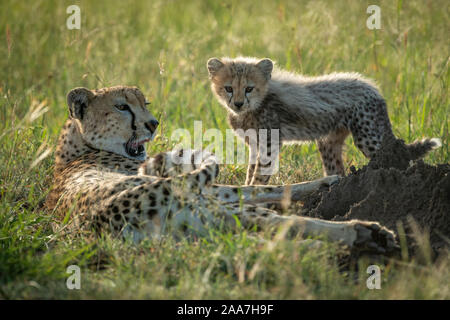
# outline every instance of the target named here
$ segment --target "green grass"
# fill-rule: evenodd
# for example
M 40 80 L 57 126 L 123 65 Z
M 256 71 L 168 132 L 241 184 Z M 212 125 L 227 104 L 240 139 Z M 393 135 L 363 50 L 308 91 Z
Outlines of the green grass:
M 281 67 L 312 75 L 336 71 L 356 71 L 376 80 L 387 100 L 395 134 L 409 142 L 424 137 L 440 137 L 444 145 L 424 159 L 432 164 L 449 162 L 449 10 L 448 1 L 375 1 L 381 7 L 382 29 L 374 31 L 366 29 L 368 1 L 133 1 L 22 1 L 2 0 L 0 8 L 0 299 L 38 298 L 205 298 L 294 299 L 355 298 L 359 299 L 450 298 L 449 278 L 450 262 L 448 258 L 432 263 L 422 263 L 410 258 L 382 268 L 382 290 L 367 290 L 364 260 L 358 273 L 339 272 L 333 245 L 313 251 L 293 241 L 274 241 L 272 247 L 259 244 L 244 232 L 237 236 L 214 234 L 210 240 L 175 243 L 169 239 L 161 243 L 147 242 L 137 246 L 105 236 L 101 240 L 85 236 L 75 237 L 52 232 L 51 224 L 55 219 L 41 208 L 52 179 L 53 149 L 58 133 L 67 115 L 65 96 L 71 88 L 79 86 L 94 88 L 120 84 L 138 85 L 152 102 L 150 109 L 161 121 L 159 137 L 149 146 L 151 154 L 172 148 L 171 133 L 178 128 L 193 130 L 193 120 L 202 120 L 204 128 L 227 129 L 226 114 L 210 92 L 205 64 L 208 57 L 246 55 L 273 58 Z M 280 173 L 270 181 L 275 184 L 292 183 L 321 177 L 321 163 L 314 144 L 283 147 Z M 65 285 L 67 265 L 78 264 L 82 271 L 82 290 L 68 290 Z M 223 166 L 221 182 L 239 184 L 245 180 L 245 166 Z M 81 7 L 82 30 L 68 30 L 66 8 L 75 3 Z M 348 139 L 344 163 L 360 167 L 368 162 Z

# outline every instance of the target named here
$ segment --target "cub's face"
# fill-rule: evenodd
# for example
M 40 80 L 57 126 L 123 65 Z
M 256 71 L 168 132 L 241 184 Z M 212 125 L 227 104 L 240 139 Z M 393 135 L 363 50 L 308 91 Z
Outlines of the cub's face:
M 221 104 L 225 106 L 230 111 L 235 114 L 257 109 L 263 100 L 266 94 L 273 67 L 273 62 L 269 59 L 265 59 L 259 60 L 251 58 L 238 58 L 234 59 L 224 58 L 220 60 L 216 58 L 212 58 L 207 61 L 207 66 L 212 89 Z
M 119 154 L 129 158 L 140 160 L 146 159 L 145 143 L 153 139 L 156 133 L 158 122 L 146 107 L 147 103 L 143 95 L 139 89 L 135 87 L 118 86 L 96 90 L 91 90 L 84 88 L 76 88 L 69 92 L 67 99 L 69 107 L 70 116 L 77 124 L 83 140 L 90 147 Z

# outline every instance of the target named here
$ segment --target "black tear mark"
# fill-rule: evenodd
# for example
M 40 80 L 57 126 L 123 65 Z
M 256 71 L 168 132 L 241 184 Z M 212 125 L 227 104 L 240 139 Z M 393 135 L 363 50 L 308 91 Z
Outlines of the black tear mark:
M 131 113 L 132 119 L 131 126 L 132 130 L 137 130 L 137 128 L 135 124 L 135 118 L 136 118 L 134 113 L 127 105 L 127 111 L 129 111 L 130 115 Z
M 130 112 L 132 116 L 132 121 L 131 126 L 132 130 L 136 130 L 137 128 L 135 124 L 135 115 L 130 109 Z
M 132 118 L 131 127 L 133 131 L 137 130 L 137 128 L 135 124 L 135 118 L 136 118 L 134 113 L 131 109 L 127 104 L 123 105 L 124 109 L 121 110 L 126 111 L 127 111 L 131 114 Z

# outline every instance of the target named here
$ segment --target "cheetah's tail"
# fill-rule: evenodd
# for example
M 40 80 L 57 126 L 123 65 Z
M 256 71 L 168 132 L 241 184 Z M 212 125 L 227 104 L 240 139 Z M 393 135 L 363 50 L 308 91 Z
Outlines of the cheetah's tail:
M 418 141 L 416 141 L 408 145 L 407 146 L 408 149 L 411 155 L 413 160 L 419 159 L 426 155 L 430 150 L 436 149 L 442 146 L 442 141 L 438 138 L 428 138 Z

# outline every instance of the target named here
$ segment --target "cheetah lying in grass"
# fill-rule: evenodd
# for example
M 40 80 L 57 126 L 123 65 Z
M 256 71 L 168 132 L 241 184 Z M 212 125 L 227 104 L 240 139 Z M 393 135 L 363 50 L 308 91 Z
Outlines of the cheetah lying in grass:
M 285 190 L 289 189 L 292 200 L 297 200 L 324 185 L 329 185 L 337 181 L 337 176 L 330 176 L 315 181 L 284 186 L 247 186 L 243 187 L 213 184 L 219 170 L 215 157 L 211 154 L 188 150 L 180 150 L 160 154 L 153 158 L 146 159 L 145 143 L 153 139 L 159 123 L 146 108 L 146 101 L 140 90 L 135 87 L 118 86 L 96 90 L 77 88 L 69 92 L 67 99 L 70 115 L 60 135 L 56 153 L 54 173 L 54 185 L 46 201 L 46 206 L 63 218 L 69 212 L 72 218 L 72 230 L 78 232 L 94 230 L 98 232 L 108 230 L 115 235 L 128 237 L 137 242 L 144 238 L 158 238 L 170 234 L 176 237 L 206 236 L 211 228 L 235 228 L 238 218 L 243 228 L 251 228 L 255 226 L 260 230 L 289 223 L 293 234 L 305 236 L 326 235 L 329 240 L 343 243 L 353 249 L 382 253 L 392 251 L 396 246 L 393 233 L 375 222 L 352 221 L 348 222 L 333 222 L 297 216 L 284 216 L 262 206 L 266 202 L 282 201 Z M 176 164 L 175 157 L 194 158 L 201 155 L 202 161 L 198 164 Z

